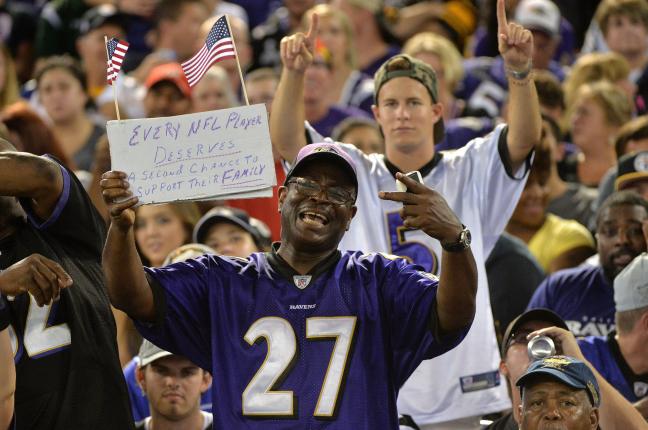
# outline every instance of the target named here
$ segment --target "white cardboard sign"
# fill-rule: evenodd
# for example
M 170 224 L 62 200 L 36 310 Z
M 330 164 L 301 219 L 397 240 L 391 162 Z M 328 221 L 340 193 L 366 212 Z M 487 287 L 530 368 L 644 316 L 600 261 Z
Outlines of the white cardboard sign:
M 253 105 L 200 113 L 148 119 L 114 120 L 107 123 L 112 169 L 126 172 L 131 190 L 139 199 L 141 203 L 160 203 L 181 200 L 196 200 L 265 197 L 271 196 L 276 180 L 266 109 L 263 104 Z

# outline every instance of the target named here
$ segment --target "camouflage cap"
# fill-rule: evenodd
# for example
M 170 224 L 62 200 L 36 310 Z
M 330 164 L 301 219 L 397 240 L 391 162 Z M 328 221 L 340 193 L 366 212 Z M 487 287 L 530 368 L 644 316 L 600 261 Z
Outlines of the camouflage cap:
M 378 106 L 378 95 L 382 86 L 391 79 L 399 77 L 407 77 L 417 80 L 426 87 L 432 99 L 433 103 L 439 103 L 438 95 L 437 80 L 435 72 L 432 67 L 425 63 L 406 54 L 400 54 L 392 57 L 382 64 L 374 76 L 374 103 Z M 434 126 L 434 140 L 435 144 L 439 143 L 444 137 L 444 123 L 441 117 Z M 392 64 L 398 60 L 405 67 L 398 66 L 394 67 Z

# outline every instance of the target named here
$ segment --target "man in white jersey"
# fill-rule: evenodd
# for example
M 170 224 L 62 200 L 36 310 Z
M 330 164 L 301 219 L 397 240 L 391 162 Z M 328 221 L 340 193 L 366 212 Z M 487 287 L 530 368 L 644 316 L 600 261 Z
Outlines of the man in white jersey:
M 532 34 L 521 26 L 506 21 L 503 0 L 499 0 L 497 8 L 499 27 L 499 50 L 505 61 L 509 83 L 509 125 L 500 125 L 487 137 L 474 140 L 459 150 L 446 153 L 435 153 L 434 144 L 443 137 L 442 105 L 438 101 L 436 77 L 431 67 L 408 56 L 398 55 L 385 62 L 376 74 L 374 115 L 385 136 L 386 155 L 365 155 L 351 145 L 343 144 L 356 163 L 359 183 L 358 213 L 341 243 L 341 248 L 384 252 L 407 256 L 433 273 L 438 272 L 441 243 L 403 225 L 400 210 L 408 212 L 407 201 L 391 201 L 391 194 L 379 196 L 380 191 L 395 191 L 395 173 L 419 170 L 426 185 L 440 192 L 472 233 L 472 247 L 478 269 L 477 312 L 471 329 L 465 340 L 456 349 L 420 365 L 399 392 L 399 412 L 411 415 L 423 429 L 479 428 L 479 416 L 508 408 L 510 404 L 505 386 L 499 379 L 498 366 L 500 359 L 494 330 L 484 263 L 512 213 L 524 186 L 533 147 L 540 139 L 541 121 L 536 92 L 531 73 Z M 285 160 L 293 160 L 300 148 L 309 143 L 324 140 L 308 124 L 304 133 L 304 108 L 302 102 L 305 69 L 311 61 L 317 22 L 314 15 L 308 34 L 298 33 L 282 40 L 281 55 L 284 69 L 274 101 L 270 127 L 272 141 Z

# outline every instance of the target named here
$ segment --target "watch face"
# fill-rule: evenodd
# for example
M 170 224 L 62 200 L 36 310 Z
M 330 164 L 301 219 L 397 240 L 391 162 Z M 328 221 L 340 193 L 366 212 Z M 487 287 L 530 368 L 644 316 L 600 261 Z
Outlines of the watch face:
M 469 230 L 468 229 L 464 229 L 462 232 L 461 237 L 461 242 L 462 242 L 467 246 L 471 244 L 471 234 Z

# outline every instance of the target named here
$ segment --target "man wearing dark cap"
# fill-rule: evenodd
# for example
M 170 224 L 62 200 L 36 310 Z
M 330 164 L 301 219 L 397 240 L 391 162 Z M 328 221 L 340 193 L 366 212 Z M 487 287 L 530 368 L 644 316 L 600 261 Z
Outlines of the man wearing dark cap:
M 634 190 L 646 200 L 648 200 L 648 151 L 642 151 L 632 154 L 626 155 L 620 159 L 617 168 L 617 178 L 615 181 L 615 188 L 617 191 L 622 190 Z
M 474 317 L 477 274 L 470 247 L 454 252 L 444 251 L 442 280 L 401 258 L 382 254 L 342 253 L 337 248 L 356 211 L 355 203 L 358 189 L 355 163 L 338 145 L 325 143 L 303 147 L 278 194 L 282 221 L 282 240 L 268 253 L 254 253 L 247 259 L 211 255 L 157 269 L 142 268 L 133 237 L 134 211 L 138 199 L 131 194 L 124 172 L 105 172 L 101 184 L 112 221 L 104 254 L 104 267 L 113 304 L 133 317 L 143 336 L 168 351 L 181 354 L 216 376 L 218 391 L 213 391 L 214 428 L 320 428 L 322 419 L 329 420 L 329 429 L 397 429 L 396 392 L 423 359 L 435 357 L 455 347 L 463 339 Z M 422 230 L 441 241 L 451 241 L 463 227 L 440 194 L 400 174 L 399 178 L 411 191 L 381 193 L 382 198 L 408 201 L 408 210 L 403 215 L 408 225 Z
M 163 117 L 180 115 L 190 113 L 191 105 L 191 89 L 179 63 L 167 63 L 152 68 L 145 81 L 146 93 L 143 102 L 145 112 L 147 118 Z
M 520 430 L 552 429 L 576 430 L 597 429 L 599 424 L 599 409 L 601 397 L 598 384 L 596 378 L 588 366 L 579 360 L 568 356 L 556 355 L 532 363 L 528 370 L 519 378 L 516 384 L 519 388 L 522 401 L 520 412 L 521 417 Z
M 479 428 L 479 417 L 483 414 L 502 411 L 511 405 L 504 385 L 499 383 L 498 368 L 500 359 L 489 300 L 485 262 L 512 213 L 525 184 L 532 149 L 541 137 L 541 119 L 531 71 L 532 37 L 529 31 L 516 24 L 505 22 L 504 1 L 498 3 L 500 50 L 505 59 L 510 90 L 510 123 L 499 125 L 486 137 L 473 140 L 459 151 L 436 152 L 435 145 L 444 136 L 443 105 L 439 102 L 436 73 L 429 65 L 406 55 L 396 55 L 383 63 L 374 78 L 374 115 L 384 135 L 385 154 L 365 155 L 351 145 L 340 144 L 353 158 L 358 169 L 358 215 L 340 244 L 341 249 L 380 252 L 406 256 L 432 273 L 439 273 L 441 254 L 465 246 L 468 229 L 472 235 L 472 249 L 479 269 L 476 318 L 465 342 L 452 352 L 422 364 L 417 373 L 400 391 L 398 401 L 401 412 L 411 415 L 417 423 L 438 428 Z M 291 162 L 306 143 L 322 141 L 323 137 L 308 126 L 305 134 L 302 98 L 306 67 L 312 59 L 312 50 L 318 29 L 315 17 L 308 34 L 298 33 L 282 41 L 282 59 L 284 66 L 270 119 L 270 131 L 273 144 L 284 160 Z M 419 170 L 424 184 L 440 193 L 467 227 L 449 242 L 443 243 L 406 224 L 398 212 L 409 206 L 378 197 L 379 190 L 396 190 L 396 173 Z
M 502 339 L 501 352 L 500 372 L 507 380 L 512 403 L 512 411 L 486 427 L 490 430 L 517 430 L 520 422 L 520 413 L 519 406 L 521 402 L 520 394 L 515 385 L 518 379 L 527 369 L 532 360 L 529 355 L 527 335 L 542 328 L 556 326 L 567 330 L 565 322 L 555 313 L 547 309 L 538 308 L 527 311 L 516 318 L 508 325 Z
M 254 252 L 263 252 L 269 249 L 271 241 L 269 228 L 262 221 L 250 216 L 244 211 L 238 209 L 225 207 L 215 207 L 207 212 L 198 222 L 194 228 L 192 240 L 196 243 L 202 243 L 215 250 L 216 254 L 246 258 Z

